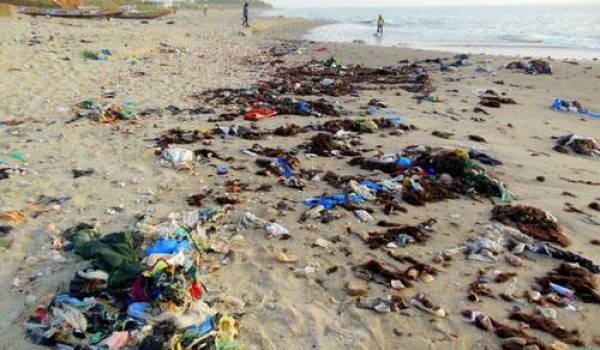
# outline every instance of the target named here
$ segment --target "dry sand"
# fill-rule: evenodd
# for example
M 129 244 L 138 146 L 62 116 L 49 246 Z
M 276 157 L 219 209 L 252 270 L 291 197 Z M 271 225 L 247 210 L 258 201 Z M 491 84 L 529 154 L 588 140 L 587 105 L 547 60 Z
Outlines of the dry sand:
M 189 96 L 209 88 L 249 86 L 264 74 L 246 63 L 247 57 L 257 57 L 263 48 L 279 44 L 278 38 L 295 38 L 309 23 L 279 19 L 261 19 L 253 31 L 240 31 L 237 12 L 210 13 L 207 19 L 198 12 L 185 11 L 145 24 L 135 21 L 73 20 L 16 16 L 0 18 L 0 120 L 32 118 L 21 126 L 0 128 L 0 159 L 13 161 L 7 154 L 21 150 L 27 154 L 26 166 L 31 173 L 0 181 L 0 210 L 24 208 L 42 194 L 53 196 L 69 193 L 73 199 L 19 225 L 7 238 L 14 239 L 11 249 L 0 249 L 0 349 L 36 349 L 25 339 L 21 324 L 34 308 L 70 280 L 79 258 L 51 250 L 51 236 L 80 222 L 98 219 L 103 232 L 134 228 L 136 214 L 152 211 L 157 218 L 188 209 L 184 199 L 206 185 L 222 191 L 225 179 L 240 179 L 254 184 L 275 184 L 276 179 L 254 176 L 255 167 L 238 151 L 254 142 L 215 140 L 210 148 L 236 158 L 235 165 L 248 165 L 249 171 L 232 171 L 225 177 L 215 176 L 215 166 L 205 166 L 192 175 L 159 166 L 150 140 L 173 126 L 212 127 L 203 116 L 162 114 L 112 126 L 87 122 L 63 123 L 72 116 L 71 107 L 86 98 L 99 99 L 103 89 L 117 90 L 116 102 L 134 101 L 137 109 L 175 105 L 189 109 L 198 103 Z M 356 308 L 343 286 L 354 278 L 350 267 L 376 256 L 395 265 L 381 250 L 371 250 L 355 236 L 346 234 L 346 225 L 362 231 L 370 227 L 351 216 L 329 224 L 300 224 L 297 219 L 304 210 L 303 199 L 332 189 L 325 183 L 313 183 L 302 192 L 276 185 L 270 194 L 244 193 L 246 201 L 236 212 L 250 211 L 268 219 L 276 219 L 291 230 L 292 241 L 266 240 L 263 231 L 246 231 L 243 242 L 236 243 L 237 261 L 209 275 L 208 290 L 244 300 L 242 327 L 243 340 L 248 349 L 449 349 L 499 348 L 499 339 L 465 323 L 460 313 L 463 309 L 479 309 L 504 321 L 513 304 L 488 298 L 476 306 L 466 300 L 467 287 L 484 264 L 458 257 L 430 284 L 418 283 L 406 296 L 423 291 L 450 314 L 445 319 L 432 321 L 432 317 L 414 308 L 384 315 Z M 564 182 L 560 176 L 597 181 L 600 174 L 600 160 L 554 152 L 552 136 L 574 133 L 600 139 L 600 121 L 551 111 L 549 105 L 555 97 L 576 99 L 593 111 L 600 111 L 600 62 L 569 63 L 552 61 L 556 74 L 536 77 L 498 68 L 512 60 L 506 57 L 472 56 L 472 62 L 486 62 L 498 75 L 474 75 L 475 65 L 448 73 L 432 72 L 437 92 L 444 102 L 418 104 L 409 92 L 365 91 L 360 98 L 337 98 L 347 109 L 355 111 L 373 97 L 383 100 L 419 129 L 398 137 L 362 136 L 366 147 L 380 146 L 384 153 L 394 153 L 411 144 L 451 147 L 477 145 L 505 163 L 490 170 L 528 203 L 551 211 L 566 228 L 573 242 L 572 250 L 600 261 L 599 247 L 588 243 L 598 237 L 600 228 L 583 220 L 581 215 L 563 211 L 568 200 L 600 221 L 600 215 L 585 207 L 600 195 L 600 187 Z M 413 225 L 432 217 L 439 221 L 432 239 L 425 245 L 413 245 L 401 251 L 428 263 L 439 249 L 459 245 L 489 222 L 492 203 L 462 199 L 415 207 L 389 220 Z M 404 59 L 452 57 L 443 53 L 356 45 L 306 43 L 304 53 L 289 58 L 290 64 L 336 56 L 346 63 L 359 63 L 371 66 L 393 65 Z M 558 322 L 581 330 L 587 343 L 600 335 L 597 325 L 598 305 L 578 303 L 578 312 L 558 309 Z M 490 117 L 471 112 L 478 102 L 474 90 L 490 88 L 515 99 L 518 104 L 490 110 Z M 518 270 L 518 291 L 525 291 L 535 284 L 534 279 L 558 265 L 558 261 L 537 257 Z M 301 263 L 316 265 L 316 273 L 301 279 L 273 258 L 284 248 L 301 256 Z M 302 159 L 304 168 L 332 170 L 344 175 L 358 172 L 342 159 Z M 115 53 L 105 63 L 82 59 L 82 50 L 110 48 Z M 275 138 L 260 142 L 266 146 L 296 146 L 310 136 Z M 291 121 L 303 126 L 315 118 L 281 116 L 262 123 L 269 127 Z M 311 245 L 318 238 L 329 238 L 341 235 L 332 253 Z M 284 198 L 296 209 L 280 217 L 273 206 Z M 97 175 L 73 180 L 71 169 L 94 168 Z M 369 297 L 389 295 L 385 286 L 369 284 Z M 433 130 L 455 132 L 455 137 L 447 141 L 430 135 Z M 19 289 L 12 286 L 15 278 L 39 277 Z M 182 49 L 180 53 L 160 52 L 160 41 Z M 485 137 L 486 144 L 473 144 L 468 138 L 469 133 Z M 500 270 L 515 271 L 503 261 L 491 265 Z M 549 343 L 555 340 L 547 334 L 530 331 Z M 120 205 L 124 212 L 109 215 L 107 209 Z M 325 269 L 339 265 L 337 272 L 327 276 Z M 316 53 L 315 48 L 327 46 L 327 53 Z M 491 285 L 499 293 L 508 285 Z M 536 176 L 545 176 L 546 182 L 536 182 Z M 577 198 L 562 196 L 566 190 Z M 386 218 L 378 210 L 375 219 Z M 340 303 L 348 303 L 340 315 Z M 346 257 L 342 247 L 353 253 Z M 504 86 L 492 83 L 503 79 Z

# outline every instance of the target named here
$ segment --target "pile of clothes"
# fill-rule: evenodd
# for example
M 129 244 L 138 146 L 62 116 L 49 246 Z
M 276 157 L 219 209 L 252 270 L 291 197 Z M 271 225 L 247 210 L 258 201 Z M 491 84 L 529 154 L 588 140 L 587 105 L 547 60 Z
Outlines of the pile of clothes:
M 196 98 L 206 103 L 245 109 L 254 109 L 269 110 L 272 115 L 283 115 L 320 116 L 324 115 L 339 116 L 346 113 L 340 106 L 332 103 L 321 97 L 312 100 L 306 99 L 297 99 L 296 96 L 329 96 L 336 97 L 352 95 L 358 97 L 358 90 L 366 85 L 388 86 L 416 93 L 427 94 L 433 91 L 431 80 L 424 67 L 417 64 L 395 67 L 373 68 L 358 66 L 341 66 L 333 61 L 323 63 L 314 61 L 304 65 L 291 67 L 280 67 L 268 79 L 251 88 L 235 89 L 219 89 L 206 91 L 196 95 Z M 246 114 L 245 110 L 239 114 Z
M 350 162 L 351 165 L 357 165 L 366 170 L 379 170 L 389 174 L 394 177 L 393 182 L 400 185 L 403 200 L 412 205 L 422 206 L 427 202 L 436 202 L 441 200 L 458 198 L 462 194 L 467 194 L 473 196 L 496 197 L 506 200 L 514 198 L 503 183 L 487 174 L 484 168 L 475 163 L 474 160 L 479 160 L 489 165 L 498 165 L 502 163 L 477 150 L 453 149 L 434 149 L 421 145 L 408 147 L 400 154 L 370 158 L 360 157 L 353 158 Z
M 569 149 L 576 153 L 588 156 L 600 156 L 600 144 L 593 138 L 572 134 L 567 134 L 569 135 L 564 135 L 559 138 L 555 147 L 553 148 L 558 152 L 565 153 L 569 153 Z
M 91 267 L 78 271 L 70 283 L 68 290 L 64 290 L 55 295 L 48 305 L 36 308 L 35 313 L 24 325 L 30 338 L 36 345 L 59 346 L 64 349 L 109 349 L 134 348 L 146 350 L 179 349 L 239 349 L 237 321 L 232 317 L 221 313 L 205 301 L 202 280 L 205 273 L 200 263 L 208 248 L 205 240 L 206 236 L 198 225 L 202 215 L 193 212 L 179 222 L 172 220 L 156 225 L 152 233 L 119 232 L 101 236 L 91 225 L 81 224 L 66 231 L 63 236 L 66 241 L 65 247 L 89 262 Z M 151 242 L 143 237 L 154 236 Z
M 90 120 L 102 123 L 109 124 L 115 123 L 119 121 L 128 120 L 135 116 L 136 114 L 133 110 L 131 104 L 120 105 L 111 103 L 101 103 L 91 100 L 84 100 L 77 105 L 76 110 L 76 116 L 68 122 L 74 122 L 81 119 L 90 119 Z
M 543 60 L 531 60 L 529 61 L 515 61 L 508 64 L 506 66 L 507 69 L 518 70 L 522 70 L 528 74 L 553 74 L 553 69 L 550 63 Z

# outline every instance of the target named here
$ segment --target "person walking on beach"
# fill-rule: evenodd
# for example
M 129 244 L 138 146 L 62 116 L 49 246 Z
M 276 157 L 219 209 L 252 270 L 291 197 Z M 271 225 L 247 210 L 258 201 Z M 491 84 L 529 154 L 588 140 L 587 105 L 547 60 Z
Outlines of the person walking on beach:
M 247 28 L 250 27 L 249 24 L 249 5 L 246 1 L 243 7 L 243 21 L 242 25 Z
M 383 35 L 383 30 L 385 23 L 385 21 L 382 15 L 380 14 L 377 21 L 377 34 L 382 35 Z
M 205 2 L 203 9 L 203 13 L 205 17 L 206 16 L 208 15 L 208 6 Z

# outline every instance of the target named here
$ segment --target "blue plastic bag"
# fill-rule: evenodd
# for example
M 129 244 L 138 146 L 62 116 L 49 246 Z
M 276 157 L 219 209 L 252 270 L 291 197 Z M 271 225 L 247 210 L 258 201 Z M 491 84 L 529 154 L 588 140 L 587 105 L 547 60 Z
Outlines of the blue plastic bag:
M 393 122 L 395 127 L 397 127 L 401 125 L 402 124 L 402 120 L 401 116 L 392 110 L 388 110 L 386 114 L 386 115 L 385 119 L 390 120 Z
M 217 173 L 220 175 L 224 175 L 228 173 L 228 167 L 226 166 L 221 166 L 223 167 L 218 167 L 217 169 Z
M 192 246 L 190 242 L 183 240 L 184 241 L 172 240 L 160 240 L 153 246 L 148 248 L 145 253 L 145 257 L 154 254 L 175 254 L 185 250 L 191 250 Z
M 325 209 L 331 209 L 335 207 L 347 204 L 350 200 L 358 204 L 365 202 L 362 196 L 355 194 L 350 195 L 346 194 L 338 194 L 336 195 L 324 196 L 320 197 L 312 198 L 305 201 L 305 204 L 311 208 L 319 205 L 323 205 Z

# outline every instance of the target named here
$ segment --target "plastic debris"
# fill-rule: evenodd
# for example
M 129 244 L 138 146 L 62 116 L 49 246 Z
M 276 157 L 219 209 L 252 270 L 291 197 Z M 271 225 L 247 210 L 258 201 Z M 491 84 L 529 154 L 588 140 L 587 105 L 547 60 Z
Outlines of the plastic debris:
M 578 101 L 568 102 L 563 99 L 559 98 L 554 100 L 552 104 L 552 109 L 556 111 L 572 112 L 591 117 L 596 118 L 600 118 L 600 113 L 594 113 L 589 111 L 583 107 Z
M 177 148 L 166 149 L 162 154 L 162 159 L 168 162 L 172 166 L 176 169 L 180 170 L 181 169 L 191 169 L 194 158 L 193 152 L 188 150 Z

